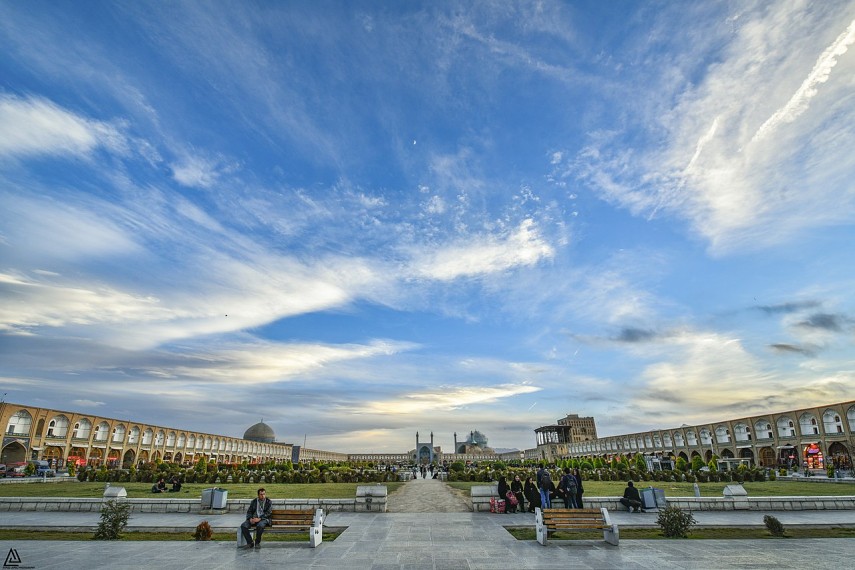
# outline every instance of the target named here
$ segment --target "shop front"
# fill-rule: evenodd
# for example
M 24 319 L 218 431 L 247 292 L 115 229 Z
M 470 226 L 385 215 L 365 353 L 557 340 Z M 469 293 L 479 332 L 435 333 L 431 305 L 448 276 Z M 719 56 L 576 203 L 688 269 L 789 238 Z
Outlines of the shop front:
M 791 445 L 778 446 L 778 460 L 779 466 L 789 468 L 791 469 L 800 467 L 800 460 L 797 455 L 796 448 Z
M 811 443 L 803 446 L 803 467 L 805 464 L 808 469 L 825 469 L 825 465 L 824 456 L 819 443 Z

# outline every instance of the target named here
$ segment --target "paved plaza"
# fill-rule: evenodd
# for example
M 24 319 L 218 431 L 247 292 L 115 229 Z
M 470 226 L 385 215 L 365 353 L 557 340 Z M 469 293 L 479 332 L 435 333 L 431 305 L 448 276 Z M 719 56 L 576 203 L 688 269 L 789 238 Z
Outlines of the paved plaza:
M 0 554 L 7 559 L 13 548 L 20 561 L 16 568 L 184 569 L 277 568 L 334 568 L 338 570 L 385 569 L 513 569 L 526 568 L 717 569 L 802 567 L 850 568 L 855 539 L 770 540 L 623 540 L 617 548 L 599 540 L 552 541 L 545 547 L 534 541 L 517 541 L 503 527 L 507 526 L 534 526 L 534 515 L 523 513 L 505 515 L 465 512 L 466 502 L 435 480 L 414 480 L 389 497 L 389 513 L 330 513 L 326 522 L 330 527 L 348 527 L 338 538 L 311 549 L 306 542 L 266 542 L 257 550 L 237 550 L 234 542 L 142 542 L 0 541 Z M 133 529 L 170 529 L 191 532 L 197 523 L 207 519 L 216 530 L 234 531 L 243 519 L 241 514 L 214 515 L 133 513 L 128 526 Z M 98 521 L 98 513 L 4 512 L 0 526 L 7 528 L 94 528 Z M 773 513 L 786 525 L 808 525 L 829 524 L 855 526 L 855 514 L 851 511 L 803 511 Z M 694 516 L 702 526 L 762 526 L 762 512 L 695 512 Z M 612 517 L 620 526 L 655 526 L 656 515 L 615 512 Z

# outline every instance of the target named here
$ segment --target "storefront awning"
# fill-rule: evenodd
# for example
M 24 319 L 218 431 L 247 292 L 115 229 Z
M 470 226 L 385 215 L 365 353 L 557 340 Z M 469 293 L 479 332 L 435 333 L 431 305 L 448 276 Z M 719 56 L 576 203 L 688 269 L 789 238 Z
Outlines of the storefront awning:
M 739 446 L 736 446 L 737 449 L 749 449 L 753 447 L 752 445 L 743 445 Z
M 783 445 L 781 446 L 777 446 L 778 449 L 794 449 L 794 446 L 790 445 Z
M 44 449 L 41 447 L 34 446 L 30 448 L 33 450 L 40 451 Z
M 101 449 L 105 449 L 107 447 L 104 445 L 97 445 L 93 444 L 92 447 L 95 448 Z

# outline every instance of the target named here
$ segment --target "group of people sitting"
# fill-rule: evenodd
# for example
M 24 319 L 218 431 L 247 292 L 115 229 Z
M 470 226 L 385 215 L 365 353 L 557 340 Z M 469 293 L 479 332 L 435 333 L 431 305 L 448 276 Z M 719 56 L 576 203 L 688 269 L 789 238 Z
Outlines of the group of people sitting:
M 533 513 L 536 508 L 553 508 L 553 501 L 563 500 L 564 508 L 583 508 L 583 488 L 581 475 L 578 469 L 565 468 L 557 486 L 553 481 L 550 472 L 542 466 L 535 478 L 535 483 L 530 476 L 522 483 L 519 475 L 516 475 L 509 486 L 504 476 L 499 477 L 498 488 L 499 497 L 505 499 L 505 513 L 528 512 Z M 619 501 L 624 506 L 631 512 L 644 512 L 643 506 L 639 492 L 632 481 L 628 481 L 623 496 Z
M 171 489 L 167 489 L 167 484 L 164 477 L 160 477 L 156 483 L 152 485 L 151 492 L 154 493 L 175 492 L 179 492 L 181 490 L 182 484 L 179 477 L 177 475 L 172 477 L 171 482 Z

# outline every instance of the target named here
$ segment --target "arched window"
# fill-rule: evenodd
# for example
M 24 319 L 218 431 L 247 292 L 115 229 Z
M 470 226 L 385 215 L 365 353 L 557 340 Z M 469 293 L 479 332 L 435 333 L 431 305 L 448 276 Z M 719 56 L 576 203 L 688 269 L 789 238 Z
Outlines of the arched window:
M 815 435 L 819 434 L 818 423 L 814 415 L 809 413 L 804 413 L 799 419 L 800 428 L 802 435 Z
M 47 437 L 60 438 L 66 438 L 69 424 L 68 418 L 63 415 L 59 415 L 50 420 L 47 431 Z
M 722 425 L 715 428 L 715 433 L 716 439 L 719 444 L 728 443 L 730 442 L 730 435 L 729 431 L 726 426 Z
M 159 429 L 156 435 L 155 444 L 157 446 L 161 446 L 164 444 L 165 436 L 164 431 Z
M 128 442 L 129 444 L 134 445 L 138 444 L 140 439 L 140 427 L 134 426 L 130 431 Z
M 111 441 L 114 443 L 122 443 L 124 440 L 126 432 L 126 428 L 123 424 L 119 424 L 113 428 Z
M 186 434 L 182 433 L 178 435 L 177 446 L 177 447 L 182 448 L 184 448 L 186 444 Z
M 736 442 L 743 442 L 752 440 L 751 429 L 747 424 L 739 423 L 734 426 L 734 433 Z
M 698 445 L 698 441 L 696 433 L 693 431 L 687 431 L 686 433 L 686 437 L 687 441 L 690 446 L 696 446 Z
M 192 449 L 196 448 L 195 447 L 196 441 L 195 435 L 191 434 L 190 434 L 187 439 L 187 448 Z
M 167 434 L 166 445 L 169 447 L 174 447 L 175 445 L 176 440 L 176 436 L 175 432 L 171 431 Z
M 84 439 L 88 440 L 90 436 L 91 432 L 92 426 L 91 422 L 87 419 L 84 418 L 77 421 L 74 426 L 72 436 L 73 439 Z
M 754 429 L 755 434 L 758 440 L 772 439 L 774 435 L 772 429 L 771 425 L 766 419 L 762 419 L 755 422 Z
M 828 409 L 823 413 L 823 429 L 826 434 L 832 434 L 843 433 L 843 424 L 840 415 L 833 410 Z
M 793 421 L 788 417 L 782 417 L 777 420 L 778 436 L 786 438 L 789 437 L 795 437 L 795 429 Z
M 146 428 L 142 436 L 142 445 L 151 445 L 154 435 L 152 428 Z
M 676 446 L 680 447 L 684 447 L 685 445 L 685 440 L 683 435 L 682 432 L 675 432 L 674 435 L 674 441 Z
M 700 440 L 703 445 L 710 445 L 712 442 L 712 437 L 711 432 L 705 428 L 700 431 Z
M 109 424 L 105 421 L 103 421 L 95 427 L 94 441 L 106 441 L 108 437 L 109 431 Z
M 850 433 L 855 431 L 855 406 L 851 406 L 847 411 L 847 418 L 849 426 Z
M 30 413 L 25 410 L 18 410 L 9 420 L 6 432 L 7 434 L 22 435 L 29 435 L 32 424 L 32 417 Z

